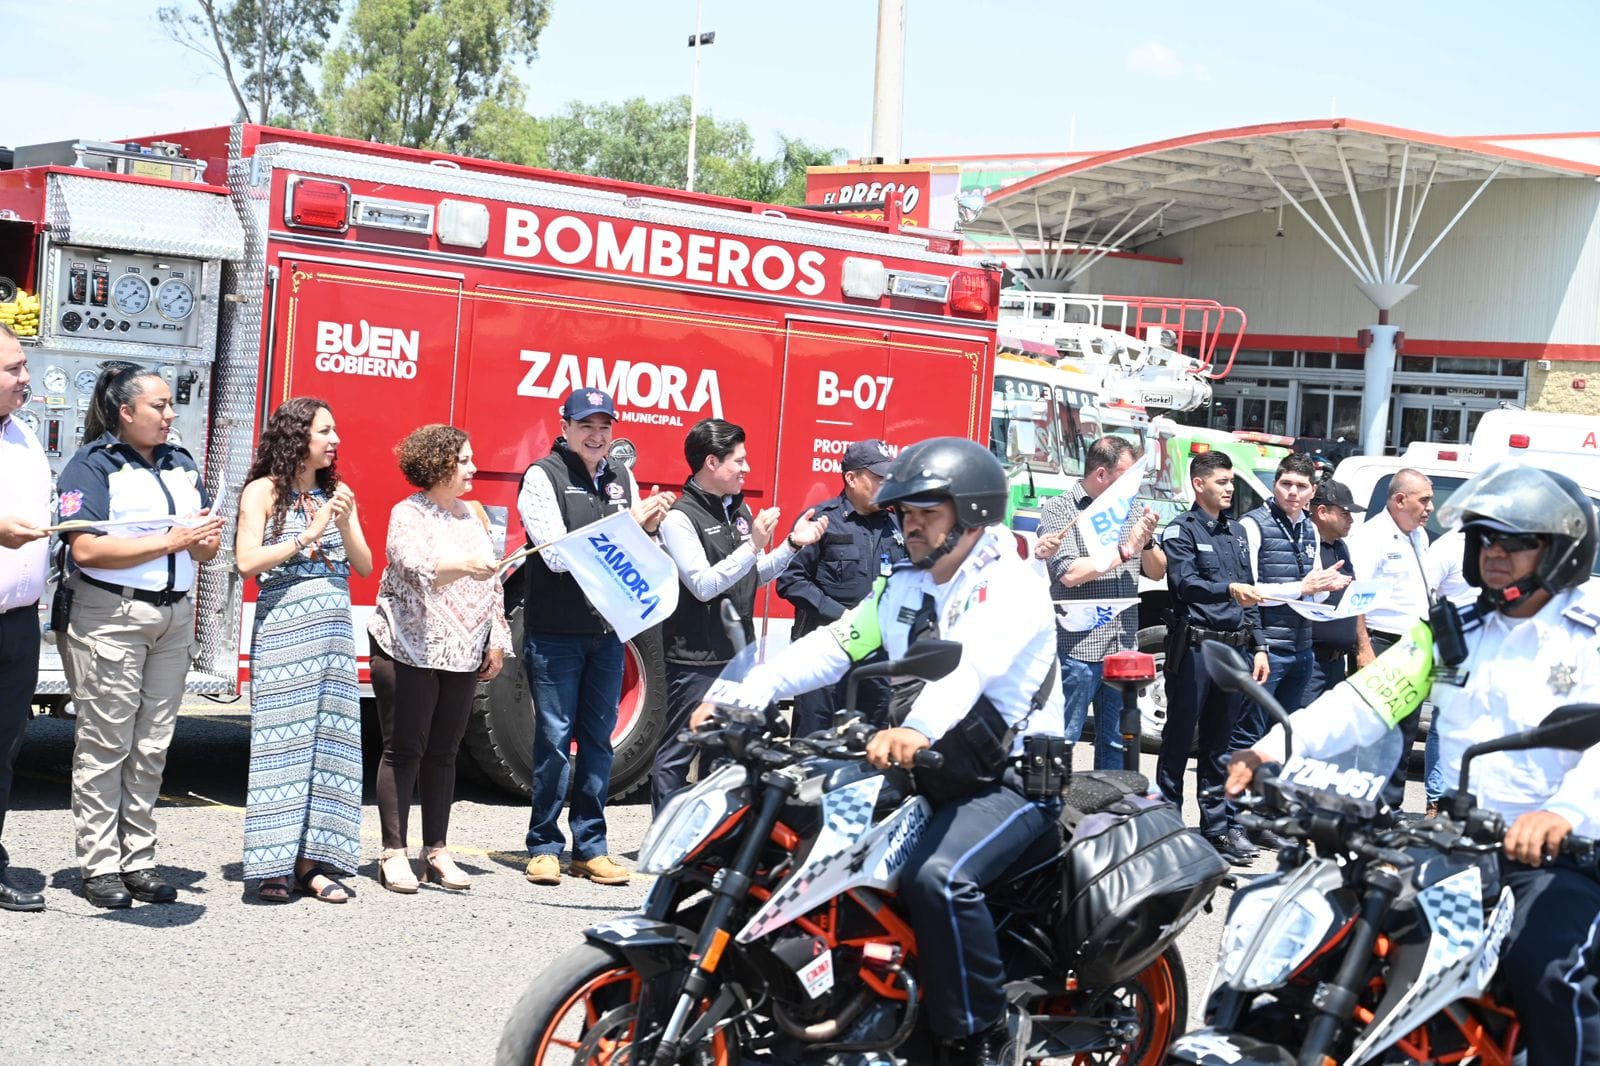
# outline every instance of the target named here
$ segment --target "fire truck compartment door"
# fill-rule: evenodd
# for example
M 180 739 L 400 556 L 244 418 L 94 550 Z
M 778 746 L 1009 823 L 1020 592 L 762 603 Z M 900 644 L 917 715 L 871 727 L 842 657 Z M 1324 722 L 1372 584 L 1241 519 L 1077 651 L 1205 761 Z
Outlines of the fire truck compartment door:
M 84 175 L 52 174 L 47 207 L 50 236 L 55 242 L 129 251 L 203 258 L 242 259 L 244 252 L 244 232 L 231 199 L 213 192 L 108 180 Z M 151 219 L 160 219 L 159 225 L 151 225 Z
M 455 391 L 463 284 L 458 276 L 284 256 L 280 261 L 278 336 L 265 387 L 265 408 L 270 411 L 291 397 L 312 395 L 328 402 L 339 438 L 337 468 L 358 492 L 366 536 L 376 559 L 384 559 L 384 532 L 390 507 L 417 490 L 402 478 L 392 449 L 409 431 L 428 423 L 455 424 Z M 353 579 L 353 585 L 371 584 L 372 588 L 354 592 L 355 603 L 373 603 L 377 573 L 368 579 Z M 357 625 L 358 652 L 365 654 L 365 628 Z
M 839 323 L 831 320 L 792 318 L 787 321 L 776 498 L 796 518 L 807 507 L 839 493 L 840 462 L 848 443 L 869 438 L 882 438 L 893 451 L 930 436 L 957 435 L 978 439 L 985 377 L 992 341 L 986 338 Z

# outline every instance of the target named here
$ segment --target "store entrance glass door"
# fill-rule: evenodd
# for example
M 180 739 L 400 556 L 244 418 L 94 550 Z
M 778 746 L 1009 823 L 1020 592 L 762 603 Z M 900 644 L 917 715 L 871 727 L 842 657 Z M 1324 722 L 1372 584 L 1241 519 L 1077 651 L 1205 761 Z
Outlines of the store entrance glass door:
M 1401 451 L 1414 442 L 1425 442 L 1445 444 L 1463 444 L 1467 442 L 1465 412 L 1460 405 L 1453 403 L 1429 403 L 1426 398 L 1402 398 L 1398 406 L 1396 429 L 1393 439 L 1397 450 Z

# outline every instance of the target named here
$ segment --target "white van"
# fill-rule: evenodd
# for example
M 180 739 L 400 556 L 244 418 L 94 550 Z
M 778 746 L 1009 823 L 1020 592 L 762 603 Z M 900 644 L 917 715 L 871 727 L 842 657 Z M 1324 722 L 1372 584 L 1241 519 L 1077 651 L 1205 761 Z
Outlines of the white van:
M 1596 398 L 1596 414 L 1563 414 L 1501 409 L 1484 413 L 1473 433 L 1471 448 L 1473 459 L 1483 465 L 1499 460 L 1523 461 L 1539 467 L 1563 473 L 1586 486 L 1600 484 L 1600 398 Z

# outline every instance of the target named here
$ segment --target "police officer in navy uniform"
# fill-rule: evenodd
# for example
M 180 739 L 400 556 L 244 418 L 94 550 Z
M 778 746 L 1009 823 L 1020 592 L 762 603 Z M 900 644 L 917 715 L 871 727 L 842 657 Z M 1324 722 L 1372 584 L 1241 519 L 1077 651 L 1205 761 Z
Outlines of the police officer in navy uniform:
M 1157 784 L 1165 799 L 1180 806 L 1189 753 L 1198 740 L 1196 771 L 1202 835 L 1233 865 L 1248 865 L 1254 852 L 1230 831 L 1227 804 L 1221 790 L 1227 775 L 1226 759 L 1241 700 L 1211 683 L 1198 650 L 1201 641 L 1218 640 L 1252 654 L 1255 680 L 1266 681 L 1270 669 L 1258 607 L 1241 607 L 1234 599 L 1233 587 L 1253 584 L 1243 528 L 1224 514 L 1233 499 L 1233 464 L 1225 453 L 1210 451 L 1194 456 L 1189 467 L 1195 501 L 1191 509 L 1173 520 L 1163 534 L 1162 545 L 1168 560 L 1167 581 L 1172 604 L 1166 647 L 1167 718 L 1158 759 Z
M 795 607 L 792 637 L 797 640 L 822 625 L 833 622 L 867 596 L 876 577 L 883 576 L 906 557 L 903 539 L 892 517 L 872 501 L 892 465 L 893 457 L 881 439 L 854 442 L 845 450 L 841 464 L 843 481 L 841 494 L 815 508 L 815 516 L 829 519 L 828 531 L 820 542 L 801 548 L 775 583 L 776 592 Z M 803 736 L 829 726 L 832 713 L 844 704 L 846 681 L 796 697 L 792 727 L 793 735 Z M 869 680 L 859 685 L 855 709 L 870 723 L 884 727 L 890 689 L 884 680 Z

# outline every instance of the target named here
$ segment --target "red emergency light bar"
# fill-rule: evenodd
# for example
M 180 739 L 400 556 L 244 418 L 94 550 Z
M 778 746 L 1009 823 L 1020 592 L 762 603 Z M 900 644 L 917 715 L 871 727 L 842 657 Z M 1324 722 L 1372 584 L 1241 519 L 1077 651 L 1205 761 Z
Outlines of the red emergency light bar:
M 349 228 L 350 188 L 344 182 L 297 177 L 290 178 L 285 195 L 285 222 L 289 225 L 301 228 L 319 229 L 342 233 Z
M 1526 449 L 1531 445 L 1530 436 L 1526 434 L 1510 434 L 1508 442 L 1510 447 L 1520 449 Z
M 994 305 L 997 297 L 997 279 L 988 273 L 976 271 L 959 270 L 952 274 L 949 305 L 952 311 L 964 314 L 986 315 Z

